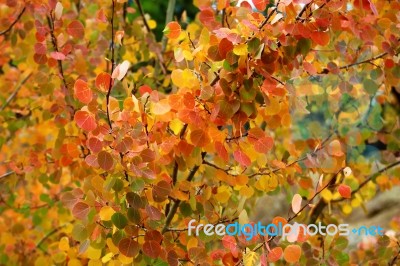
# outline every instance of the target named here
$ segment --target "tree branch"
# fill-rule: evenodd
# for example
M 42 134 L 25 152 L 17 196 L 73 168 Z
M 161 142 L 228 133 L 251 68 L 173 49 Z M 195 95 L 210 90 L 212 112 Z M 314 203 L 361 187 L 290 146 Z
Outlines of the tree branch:
M 72 107 L 72 101 L 64 74 L 63 67 L 61 60 L 57 60 L 59 74 L 61 77 L 63 84 L 65 88 L 66 97 L 68 104 L 70 104 Z M 47 16 L 47 19 L 48 25 L 50 29 L 50 34 L 53 47 L 56 52 L 59 52 L 57 41 L 57 40 L 54 34 L 54 18 L 53 14 L 50 14 L 50 16 Z
M 176 200 L 172 206 L 166 218 L 165 224 L 162 230 L 162 234 L 163 234 L 168 231 L 169 226 L 173 218 L 176 213 L 179 206 L 181 202 L 181 200 Z M 193 167 L 186 179 L 188 182 L 192 181 L 195 175 L 199 168 L 200 168 L 201 164 Z M 202 158 L 203 162 L 206 155 L 206 152 L 202 152 Z
M 25 5 L 18 15 L 16 19 L 10 24 L 8 28 L 0 32 L 0 36 L 3 35 L 7 34 L 18 21 L 19 21 L 26 9 Z
M 151 30 L 149 26 L 145 17 L 145 16 L 140 0 L 135 0 L 135 2 L 138 8 L 144 24 L 148 32 L 151 32 Z
M 72 223 L 75 221 L 73 220 L 71 221 L 66 223 L 55 228 L 49 232 L 36 244 L 36 248 L 40 249 L 41 250 L 45 253 L 48 254 L 48 252 L 40 246 L 45 242 L 43 241 L 45 241 L 50 237 L 56 233 L 67 225 Z
M 17 85 L 15 89 L 12 93 L 7 99 L 3 106 L 0 107 L 0 111 L 3 111 L 13 100 L 16 96 L 19 91 L 22 87 L 32 75 L 32 74 L 30 71 Z
M 382 173 L 390 169 L 399 165 L 400 165 L 400 161 L 397 161 L 385 167 L 373 174 L 368 177 L 361 183 L 360 184 L 358 188 L 352 191 L 351 196 L 352 197 L 363 187 Z M 333 200 L 330 202 L 340 202 L 344 200 L 346 200 L 346 198 L 341 198 L 339 199 Z
M 116 1 L 112 0 L 112 9 L 111 22 L 110 20 L 111 26 L 111 42 L 110 46 L 111 60 L 111 67 L 110 74 L 111 76 L 114 70 L 114 63 L 115 65 L 114 58 L 114 20 L 115 6 L 115 2 Z M 108 89 L 106 97 L 107 121 L 111 130 L 112 130 L 112 125 L 110 117 L 109 106 L 109 100 L 113 85 L 113 80 L 114 79 L 110 78 L 109 88 Z

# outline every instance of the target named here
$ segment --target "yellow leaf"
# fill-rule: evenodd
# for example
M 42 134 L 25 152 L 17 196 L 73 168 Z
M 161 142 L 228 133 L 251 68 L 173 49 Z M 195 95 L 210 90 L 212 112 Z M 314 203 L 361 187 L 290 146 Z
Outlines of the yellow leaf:
M 247 44 L 238 44 L 240 45 L 236 45 L 233 50 L 233 53 L 240 56 L 242 55 L 246 55 L 248 53 L 247 48 Z
M 59 249 L 63 251 L 68 251 L 70 247 L 69 244 L 69 238 L 65 236 L 64 237 L 63 236 L 59 242 Z
M 325 201 L 328 202 L 332 200 L 333 196 L 332 192 L 330 190 L 326 189 L 324 189 L 320 194 Z
M 189 250 L 190 249 L 198 246 L 198 242 L 197 238 L 192 237 L 188 242 L 187 245 L 187 250 Z
M 107 220 L 105 221 L 111 220 L 111 217 L 115 212 L 113 208 L 109 206 L 106 206 L 102 207 L 99 213 L 100 219 L 103 220 Z
M 246 254 L 244 254 L 243 258 L 244 266 L 254 266 L 258 264 L 259 260 L 259 255 L 255 252 L 248 250 L 247 250 Z
M 243 209 L 240 213 L 238 219 L 240 224 L 244 225 L 245 224 L 249 223 L 249 219 L 247 213 L 247 211 Z
M 90 260 L 91 259 L 95 260 L 100 259 L 101 255 L 101 249 L 96 249 L 90 246 L 89 247 L 87 251 L 87 256 Z
M 216 199 L 221 203 L 225 203 L 229 200 L 231 196 L 231 192 L 229 187 L 224 185 L 218 187 L 218 191 L 216 195 L 215 194 L 215 199 Z
M 131 264 L 133 261 L 133 257 L 127 257 L 122 254 L 121 253 L 118 257 L 118 260 L 123 264 Z
M 104 263 L 105 264 L 111 260 L 113 256 L 113 254 L 114 253 L 110 252 L 108 253 L 104 256 L 103 256 L 101 260 L 103 264 Z
M 146 21 L 148 22 L 148 27 L 149 25 L 150 29 L 155 29 L 157 26 L 157 24 L 155 20 L 148 20 L 150 21 Z
M 342 208 L 342 212 L 347 215 L 348 213 L 349 215 L 352 211 L 352 207 L 348 204 L 344 205 Z
M 239 194 L 244 197 L 249 198 L 254 194 L 254 189 L 250 186 L 244 186 L 240 189 Z
M 172 120 L 169 124 L 170 129 L 174 132 L 175 135 L 178 135 L 181 131 L 184 125 L 185 124 L 178 119 L 173 119 L 175 120 Z
M 74 259 L 69 260 L 68 265 L 69 266 L 82 266 L 82 264 L 79 259 L 74 258 Z

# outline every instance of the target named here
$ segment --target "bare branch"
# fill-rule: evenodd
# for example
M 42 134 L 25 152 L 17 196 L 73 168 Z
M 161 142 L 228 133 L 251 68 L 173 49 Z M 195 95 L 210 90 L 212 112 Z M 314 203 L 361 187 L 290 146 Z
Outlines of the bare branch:
M 10 24 L 8 28 L 0 32 L 0 36 L 3 35 L 7 34 L 18 21 L 19 21 L 26 9 L 26 7 L 23 7 L 23 8 L 19 14 L 18 15 L 16 19 Z
M 0 107 L 0 111 L 3 111 L 13 100 L 14 99 L 21 88 L 27 81 L 32 75 L 31 71 L 30 73 L 23 78 L 22 81 L 19 82 L 16 87 L 12 93 L 7 99 L 3 106 Z

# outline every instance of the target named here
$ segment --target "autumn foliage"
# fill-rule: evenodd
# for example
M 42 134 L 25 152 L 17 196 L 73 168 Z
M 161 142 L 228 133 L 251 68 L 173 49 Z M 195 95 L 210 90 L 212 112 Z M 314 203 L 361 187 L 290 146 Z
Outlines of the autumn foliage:
M 266 214 L 261 223 L 337 224 L 378 194 L 400 184 L 400 125 L 399 121 L 400 65 L 400 3 L 396 1 L 360 0 L 193 0 L 199 11 L 195 18 L 173 16 L 174 5 L 171 0 L 162 40 L 157 40 L 153 32 L 157 24 L 143 9 L 139 0 L 58 1 L 54 0 L 0 0 L 0 265 L 247 265 L 343 265 L 372 263 L 383 265 L 399 262 L 400 216 L 392 217 L 386 236 L 378 236 L 354 247 L 345 236 L 300 235 L 290 239 L 257 235 L 248 241 L 242 236 L 188 236 L 187 225 L 192 218 L 203 224 L 251 223 L 256 200 L 284 195 L 291 208 L 283 211 L 285 217 Z

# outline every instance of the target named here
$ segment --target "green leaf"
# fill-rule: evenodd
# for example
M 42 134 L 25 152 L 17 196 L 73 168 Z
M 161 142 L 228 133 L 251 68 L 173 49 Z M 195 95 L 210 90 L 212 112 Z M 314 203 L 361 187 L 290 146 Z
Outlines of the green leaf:
M 379 87 L 378 86 L 374 81 L 370 79 L 366 79 L 365 81 L 364 79 L 363 86 L 364 88 L 369 94 L 374 95 L 377 91 Z
M 114 213 L 111 218 L 111 220 L 115 226 L 119 229 L 121 229 L 125 228 L 128 222 L 127 218 L 122 214 L 120 213 Z

